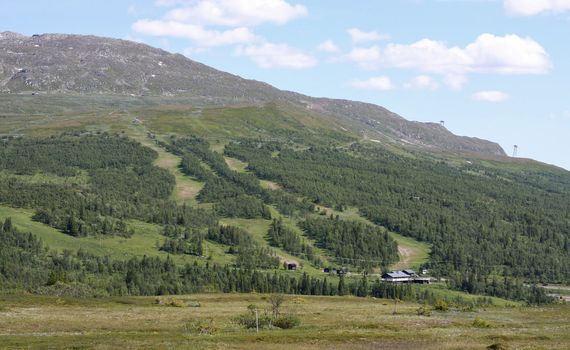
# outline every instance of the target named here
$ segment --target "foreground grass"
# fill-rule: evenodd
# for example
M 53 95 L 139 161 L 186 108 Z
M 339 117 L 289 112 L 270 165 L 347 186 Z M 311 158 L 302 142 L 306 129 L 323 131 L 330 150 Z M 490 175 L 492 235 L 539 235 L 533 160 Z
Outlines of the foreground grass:
M 178 348 L 207 349 L 450 349 L 482 349 L 497 342 L 509 349 L 567 349 L 570 342 L 570 328 L 567 317 L 570 308 L 567 304 L 538 308 L 502 308 L 494 307 L 474 312 L 459 312 L 435 313 L 429 317 L 416 315 L 418 304 L 402 303 L 397 306 L 397 314 L 393 316 L 394 302 L 367 298 L 341 297 L 310 297 L 288 296 L 282 310 L 295 314 L 301 319 L 301 327 L 289 330 L 263 330 L 258 333 L 242 328 L 234 322 L 235 316 L 243 313 L 249 304 L 255 304 L 262 308 L 268 308 L 267 295 L 249 294 L 202 294 L 175 298 L 199 303 L 200 307 L 172 307 L 155 304 L 155 297 L 133 297 L 82 300 L 18 295 L 0 296 L 0 343 L 2 348 L 142 348 L 155 349 Z M 195 322 L 211 323 L 216 330 L 213 335 L 200 335 L 187 325 Z M 484 327 L 474 322 L 475 318 L 483 320 Z

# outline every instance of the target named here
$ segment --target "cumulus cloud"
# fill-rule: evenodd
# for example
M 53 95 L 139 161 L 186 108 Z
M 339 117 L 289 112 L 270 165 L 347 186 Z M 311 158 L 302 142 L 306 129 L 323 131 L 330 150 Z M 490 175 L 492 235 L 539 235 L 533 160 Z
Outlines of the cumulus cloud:
M 346 59 L 353 61 L 363 68 L 368 69 L 374 69 L 378 68 L 381 64 L 381 51 L 379 46 L 373 46 L 368 48 L 354 48 L 346 55 Z
M 266 23 L 284 24 L 294 19 L 308 15 L 308 11 L 306 7 L 298 4 L 293 5 L 283 0 L 201 0 L 197 1 L 187 1 L 185 6 L 173 9 L 166 14 L 165 18 L 169 20 L 187 23 L 206 25 L 215 25 L 235 27 L 244 26 L 254 26 Z M 170 1 L 160 1 L 163 5 L 172 3 Z
M 334 53 L 339 52 L 339 49 L 333 41 L 329 39 L 323 42 L 317 46 L 317 50 L 330 53 Z
M 364 80 L 354 80 L 349 84 L 353 87 L 361 89 L 376 90 L 385 91 L 394 89 L 394 87 L 389 77 L 383 76 L 379 76 L 375 77 L 372 77 L 368 79 Z
M 472 95 L 472 99 L 477 101 L 494 102 L 502 102 L 507 100 L 511 97 L 509 95 L 503 92 L 499 91 L 482 91 L 475 93 Z
M 368 48 L 356 48 L 345 57 L 355 62 L 364 68 L 372 68 L 387 67 L 418 70 L 423 72 L 440 74 L 444 75 L 461 76 L 471 73 L 520 74 L 543 74 L 551 70 L 551 63 L 548 54 L 544 48 L 530 37 L 523 38 L 516 35 L 497 36 L 490 34 L 482 34 L 472 43 L 463 48 L 447 46 L 444 42 L 427 39 L 423 39 L 412 44 L 389 44 L 382 50 L 376 46 Z
M 236 55 L 248 57 L 261 68 L 280 68 L 301 69 L 310 68 L 318 64 L 317 59 L 310 55 L 308 55 L 297 49 L 285 44 L 264 43 L 259 45 L 251 45 L 243 47 L 239 47 L 235 50 Z
M 409 82 L 405 84 L 405 87 L 409 89 L 430 90 L 435 90 L 439 88 L 439 83 L 430 76 L 426 75 L 419 75 L 410 80 Z
M 210 47 L 248 43 L 254 42 L 259 39 L 247 28 L 243 27 L 235 28 L 223 31 L 209 30 L 199 25 L 186 24 L 174 21 L 152 20 L 143 19 L 135 22 L 132 26 L 133 31 L 142 34 L 154 36 L 185 38 L 194 41 L 198 46 L 205 47 Z
M 375 31 L 368 31 L 370 32 L 363 31 L 357 28 L 353 28 L 346 30 L 350 36 L 353 43 L 360 43 L 373 41 L 386 40 L 390 38 L 390 36 L 386 34 L 382 34 Z
M 546 13 L 562 13 L 570 10 L 570 0 L 504 0 L 504 6 L 507 13 L 516 16 L 531 16 Z

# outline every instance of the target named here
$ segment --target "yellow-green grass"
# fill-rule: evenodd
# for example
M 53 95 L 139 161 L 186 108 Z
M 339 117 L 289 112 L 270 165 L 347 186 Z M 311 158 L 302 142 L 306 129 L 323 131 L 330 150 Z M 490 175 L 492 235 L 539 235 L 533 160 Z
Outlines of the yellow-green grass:
M 160 234 L 161 226 L 133 220 L 128 221 L 128 227 L 134 229 L 135 233 L 132 237 L 128 238 L 113 236 L 108 237 L 102 236 L 93 236 L 78 238 L 65 234 L 47 225 L 31 220 L 32 210 L 0 206 L 0 220 L 10 217 L 17 228 L 24 232 L 31 232 L 39 238 L 52 250 L 61 251 L 65 249 L 72 250 L 82 249 L 93 254 L 101 256 L 108 256 L 118 259 L 128 259 L 133 257 L 156 256 L 166 258 L 169 254 L 158 249 L 157 244 L 162 244 L 164 237 Z M 170 255 L 176 263 L 181 264 L 197 260 L 203 262 L 211 255 L 212 261 L 223 265 L 233 263 L 233 256 L 226 254 L 223 246 L 205 240 L 204 245 L 204 257 L 199 257 L 184 255 Z
M 107 132 L 120 132 L 126 130 L 131 121 L 128 115 L 120 113 L 74 113 L 57 115 L 26 115 L 0 116 L 0 134 L 9 134 L 13 135 L 22 134 L 35 137 L 46 137 L 52 135 L 60 134 L 64 132 L 76 130 L 85 130 Z
M 252 173 L 247 170 L 248 163 L 235 158 L 225 156 L 224 158 L 226 163 L 230 169 L 241 173 L 245 172 Z M 261 187 L 265 189 L 276 190 L 283 188 L 278 184 L 274 182 L 267 180 L 261 180 L 260 178 L 259 182 Z M 223 152 L 223 148 L 222 150 L 219 152 Z
M 139 125 L 130 125 L 128 132 L 129 137 L 133 138 L 145 146 L 155 150 L 158 154 L 158 158 L 154 161 L 154 165 L 168 170 L 175 178 L 176 183 L 175 188 L 172 194 L 172 199 L 180 204 L 184 203 L 193 205 L 197 204 L 196 198 L 201 189 L 204 187 L 204 183 L 196 180 L 182 173 L 179 167 L 181 162 L 181 157 L 180 157 L 168 152 L 164 149 L 156 144 L 152 139 L 148 138 L 145 126 L 139 124 Z
M 275 182 L 267 180 L 260 180 L 260 186 L 265 189 L 273 190 L 277 190 L 282 189 L 282 186 Z
M 235 317 L 245 312 L 248 305 L 255 304 L 260 310 L 269 309 L 268 296 L 259 294 L 198 294 L 198 295 L 172 297 L 181 301 L 199 302 L 200 307 L 173 307 L 156 304 L 154 297 L 132 297 L 97 299 L 72 299 L 18 295 L 0 296 L 0 342 L 4 348 L 40 348 L 203 349 L 400 349 L 483 349 L 493 344 L 500 344 L 509 349 L 567 349 L 570 343 L 569 304 L 537 308 L 515 308 L 492 307 L 472 312 L 433 312 L 430 317 L 417 315 L 418 304 L 405 302 L 397 304 L 394 315 L 394 301 L 368 298 L 287 296 L 281 310 L 298 316 L 302 324 L 296 328 L 288 330 L 262 330 L 258 333 L 243 328 L 235 322 Z M 213 325 L 213 335 L 201 335 L 191 325 L 200 324 Z M 481 323 L 489 326 L 480 328 Z M 483 322 L 473 322 L 477 318 Z
M 159 133 L 193 134 L 205 137 L 210 141 L 218 140 L 223 141 L 243 137 L 274 137 L 277 130 L 299 131 L 307 132 L 308 128 L 318 137 L 319 133 L 335 131 L 339 133 L 342 129 L 339 124 L 319 114 L 291 105 L 268 104 L 264 105 L 237 106 L 231 107 L 211 107 L 205 108 L 164 106 L 159 108 L 140 110 L 139 114 L 151 129 Z
M 235 158 L 228 157 L 224 157 L 226 163 L 230 169 L 241 173 L 246 172 L 246 169 L 248 165 L 247 163 Z
M 398 234 L 389 231 L 389 235 L 397 242 L 400 257 L 399 261 L 391 266 L 391 270 L 399 270 L 409 268 L 418 268 L 423 264 L 427 262 L 429 258 L 430 247 L 427 243 L 420 242 L 412 238 Z

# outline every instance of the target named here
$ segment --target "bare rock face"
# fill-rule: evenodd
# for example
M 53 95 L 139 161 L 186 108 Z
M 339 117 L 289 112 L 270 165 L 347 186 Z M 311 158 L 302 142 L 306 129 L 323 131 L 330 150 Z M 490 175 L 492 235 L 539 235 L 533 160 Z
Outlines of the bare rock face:
M 218 71 L 178 54 L 173 54 L 146 45 L 123 40 L 86 36 L 58 34 L 43 34 L 30 37 L 8 32 L 0 33 L 0 92 L 9 92 L 44 91 L 54 93 L 64 93 L 107 94 L 162 95 L 191 94 L 199 96 L 224 97 L 232 98 L 237 96 L 254 100 L 258 96 L 268 98 L 262 94 L 264 89 L 271 89 L 266 84 L 244 80 L 236 76 Z
M 341 122 L 350 130 L 370 138 L 409 143 L 417 146 L 443 150 L 498 155 L 506 154 L 498 144 L 479 139 L 456 136 L 438 124 L 411 122 L 377 105 L 352 101 L 308 97 L 297 93 L 282 91 L 262 82 L 244 79 L 215 69 L 189 59 L 184 56 L 130 41 L 92 36 L 57 34 L 45 34 L 29 36 L 11 32 L 1 32 L 0 37 L 0 94 L 30 94 L 39 92 L 54 94 L 78 93 L 83 94 L 109 94 L 139 96 L 191 96 L 193 100 L 211 104 L 264 103 L 274 102 L 291 103 L 322 114 Z

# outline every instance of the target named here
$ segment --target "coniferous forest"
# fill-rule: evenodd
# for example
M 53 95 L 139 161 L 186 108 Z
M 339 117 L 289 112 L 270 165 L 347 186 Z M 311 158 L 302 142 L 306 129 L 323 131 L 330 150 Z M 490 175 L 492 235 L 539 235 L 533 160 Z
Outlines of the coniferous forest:
M 183 175 L 203 183 L 195 205 L 177 203 L 171 196 L 177 181 L 169 171 L 154 165 L 158 153 L 123 135 L 87 133 L 67 133 L 46 138 L 5 138 L 0 144 L 0 204 L 34 210 L 33 219 L 73 237 L 121 237 L 128 239 L 138 234 L 129 222 L 133 220 L 161 227 L 156 250 L 176 256 L 195 257 L 194 263 L 178 265 L 170 258 L 146 257 L 119 260 L 82 251 L 53 252 L 31 233 L 18 231 L 7 218 L 3 224 L 0 277 L 4 289 L 22 289 L 39 293 L 75 293 L 79 295 L 140 295 L 190 293 L 200 291 L 281 292 L 294 294 L 380 296 L 426 300 L 434 298 L 409 286 L 388 285 L 369 275 L 385 271 L 399 259 L 398 246 L 389 231 L 431 244 L 429 260 L 422 266 L 436 277 L 444 277 L 451 289 L 542 304 L 550 300 L 542 289 L 527 286 L 542 282 L 569 282 L 570 274 L 570 205 L 567 178 L 547 179 L 548 174 L 522 174 L 474 164 L 458 164 L 419 157 L 402 156 L 357 142 L 342 146 L 309 146 L 291 143 L 245 139 L 225 144 L 224 155 L 246 162 L 248 172 L 232 171 L 221 153 L 214 151 L 206 140 L 196 137 L 158 139 L 155 146 L 181 158 L 179 168 Z M 326 264 L 352 271 L 352 277 L 287 273 L 277 249 L 302 259 L 321 271 Z M 255 220 L 266 223 L 265 244 L 240 227 L 219 223 L 223 220 Z M 316 213 L 318 205 L 341 211 L 353 207 L 371 223 Z M 203 255 L 205 243 L 218 245 L 232 262 L 220 264 Z M 269 180 L 283 187 L 271 189 L 261 186 L 259 179 Z
M 357 207 L 361 214 L 375 223 L 395 232 L 432 244 L 431 260 L 425 265 L 438 275 L 449 276 L 455 288 L 475 292 L 484 292 L 489 284 L 496 283 L 495 277 L 513 277 L 535 282 L 569 282 L 570 276 L 570 234 L 570 194 L 568 189 L 569 179 L 530 172 L 523 174 L 465 163 L 460 166 L 440 161 L 398 156 L 392 153 L 356 143 L 348 147 L 314 147 L 298 150 L 279 143 L 245 140 L 226 145 L 225 153 L 249 163 L 249 169 L 261 178 L 281 183 L 288 191 L 304 196 L 315 203 L 337 208 L 349 206 Z

